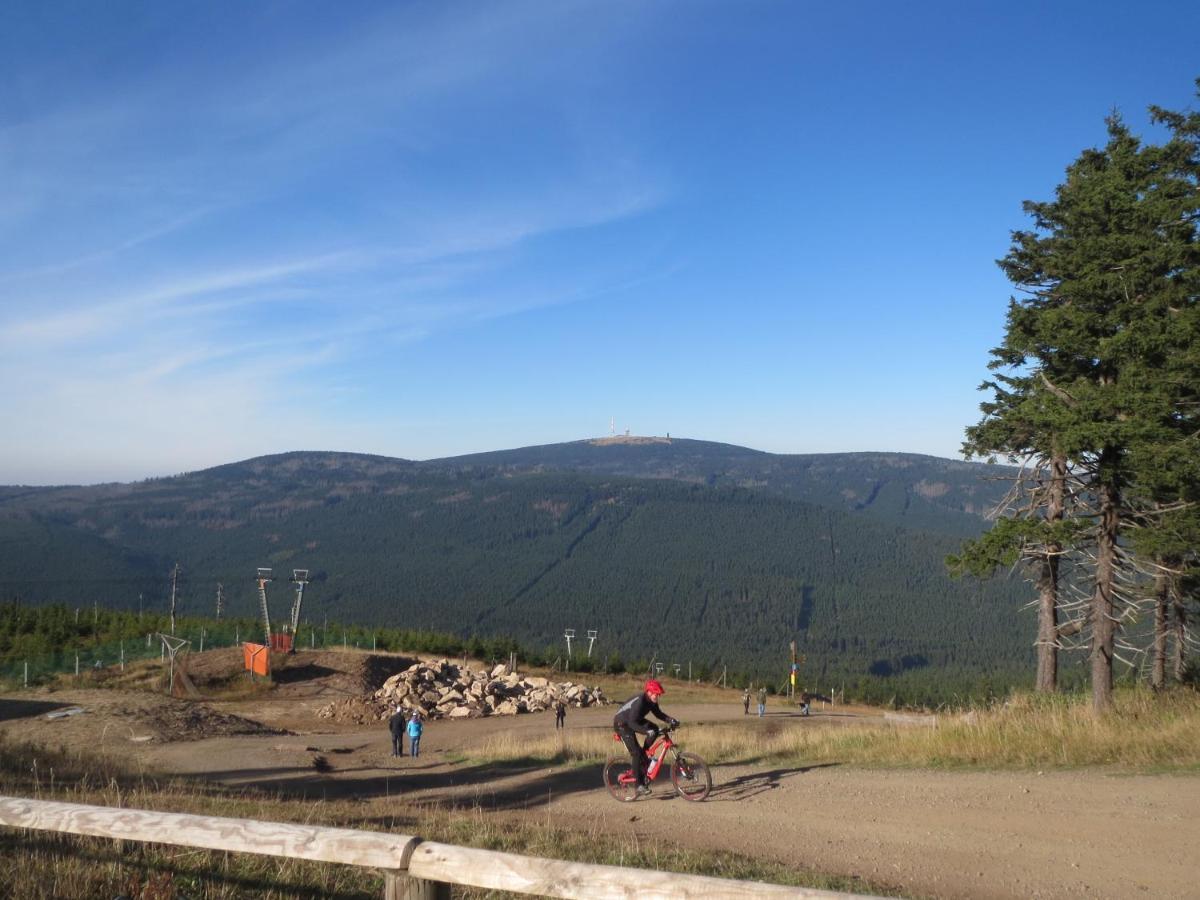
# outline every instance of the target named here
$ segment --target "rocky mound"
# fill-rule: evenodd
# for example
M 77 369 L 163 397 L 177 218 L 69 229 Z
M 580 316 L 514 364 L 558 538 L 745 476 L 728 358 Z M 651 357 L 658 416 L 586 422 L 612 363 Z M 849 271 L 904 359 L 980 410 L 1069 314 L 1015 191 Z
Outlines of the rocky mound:
M 547 678 L 524 676 L 509 672 L 507 665 L 501 664 L 490 670 L 474 669 L 443 659 L 434 662 L 413 664 L 404 671 L 390 677 L 369 697 L 338 700 L 318 710 L 318 717 L 345 721 L 364 722 L 385 720 L 399 707 L 420 712 L 424 718 L 459 718 L 539 712 L 553 707 L 559 699 L 569 706 L 584 707 L 609 702 L 600 689 L 567 682 L 552 682 Z

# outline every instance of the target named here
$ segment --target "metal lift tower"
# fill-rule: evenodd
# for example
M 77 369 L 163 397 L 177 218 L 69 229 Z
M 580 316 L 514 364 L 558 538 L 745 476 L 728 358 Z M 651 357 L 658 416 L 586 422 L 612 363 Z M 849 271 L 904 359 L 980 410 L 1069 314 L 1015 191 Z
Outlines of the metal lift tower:
M 309 570 L 303 569 L 294 569 L 291 580 L 296 586 L 296 594 L 291 613 L 291 622 L 292 642 L 290 652 L 294 655 L 300 618 L 304 588 L 308 581 Z
M 266 584 L 273 580 L 272 569 L 259 567 L 257 573 L 258 591 L 262 618 L 265 634 L 265 644 L 270 647 L 271 639 L 271 631 L 266 589 Z

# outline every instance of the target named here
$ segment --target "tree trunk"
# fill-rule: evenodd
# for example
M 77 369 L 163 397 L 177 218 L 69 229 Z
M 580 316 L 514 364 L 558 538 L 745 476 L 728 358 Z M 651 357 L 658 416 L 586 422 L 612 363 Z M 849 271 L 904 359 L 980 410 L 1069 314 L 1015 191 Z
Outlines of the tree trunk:
M 1099 465 L 1101 482 L 1097 489 L 1099 504 L 1099 528 L 1094 589 L 1090 604 L 1091 636 L 1091 673 L 1093 712 L 1103 714 L 1111 708 L 1113 697 L 1113 660 L 1115 639 L 1114 594 L 1116 571 L 1117 540 L 1119 535 L 1119 492 L 1106 471 L 1111 465 L 1111 451 L 1107 449 L 1102 453 Z
M 1174 581 L 1172 585 L 1172 591 L 1171 602 L 1174 614 L 1172 625 L 1172 629 L 1174 633 L 1174 645 L 1172 651 L 1172 661 L 1173 675 L 1176 682 L 1182 682 L 1184 677 L 1185 644 L 1187 619 L 1184 605 L 1178 582 Z
M 1165 688 L 1167 644 L 1168 629 L 1167 625 L 1171 578 L 1166 572 L 1158 571 L 1155 577 L 1155 590 L 1153 656 L 1150 682 L 1153 689 L 1158 691 Z M 1159 565 L 1164 564 L 1159 560 Z
M 1056 542 L 1047 542 L 1039 576 L 1039 624 L 1037 646 L 1037 672 L 1036 691 L 1041 692 L 1055 692 L 1057 688 L 1058 648 L 1059 636 L 1057 610 L 1060 545 Z M 1051 478 L 1046 509 L 1046 521 L 1052 524 L 1061 521 L 1064 511 L 1066 468 L 1066 457 L 1056 456 L 1051 460 Z

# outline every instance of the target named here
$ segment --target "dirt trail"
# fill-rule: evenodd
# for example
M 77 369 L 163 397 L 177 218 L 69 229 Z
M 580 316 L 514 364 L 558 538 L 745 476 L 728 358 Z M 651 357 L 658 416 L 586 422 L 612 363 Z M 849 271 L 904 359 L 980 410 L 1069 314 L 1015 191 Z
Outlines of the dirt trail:
M 726 849 L 818 872 L 861 877 L 913 896 L 948 898 L 1200 898 L 1195 851 L 1199 839 L 1200 776 L 1115 776 L 1099 772 L 1009 773 L 867 770 L 835 765 L 801 767 L 725 766 L 714 768 L 715 788 L 707 801 L 692 804 L 674 796 L 662 779 L 650 798 L 621 805 L 603 791 L 598 767 L 486 766 L 454 761 L 494 734 L 541 736 L 554 731 L 549 714 L 430 722 L 419 759 L 391 758 L 387 728 L 339 727 L 314 715 L 331 690 L 349 690 L 356 672 L 343 672 L 322 688 L 297 681 L 282 688 L 284 698 L 250 698 L 180 721 L 181 701 L 107 691 L 63 691 L 48 697 L 0 698 L 0 734 L 117 750 L 151 769 L 235 785 L 265 786 L 296 797 L 347 797 L 422 805 L 461 806 L 501 820 L 524 819 L 645 840 L 660 837 L 694 849 Z M 836 727 L 865 719 L 853 711 L 818 710 L 811 719 L 775 711 L 764 720 L 742 717 L 740 703 L 672 705 L 670 711 L 686 722 L 736 720 L 747 728 Z M 570 710 L 567 730 L 609 730 L 612 708 Z M 40 713 L 73 702 L 85 707 L 86 713 L 50 722 Z
M 167 745 L 147 750 L 152 766 L 242 785 L 259 784 L 304 796 L 402 797 L 406 803 L 457 805 L 500 817 L 558 824 L 644 839 L 667 838 L 690 848 L 731 850 L 821 872 L 861 877 L 911 895 L 949 898 L 1200 897 L 1194 850 L 1200 833 L 1193 814 L 1200 806 L 1200 778 L 1188 776 L 1111 776 L 1095 772 L 1047 773 L 963 773 L 865 770 L 835 765 L 804 767 L 716 766 L 714 791 L 706 802 L 692 805 L 674 796 L 662 781 L 651 798 L 621 805 L 604 793 L 597 768 L 485 767 L 454 763 L 447 759 L 499 729 L 545 733 L 549 717 L 525 716 L 516 719 L 433 723 L 427 731 L 420 759 L 392 759 L 384 729 L 321 735 L 216 738 L 198 745 Z M 569 728 L 606 728 L 610 710 L 575 711 Z M 680 707 L 677 714 L 693 721 L 705 717 L 702 707 Z M 214 772 L 208 761 L 237 758 L 236 767 Z M 818 716 L 785 727 L 831 727 Z M 319 774 L 311 764 L 320 755 L 333 769 Z M 734 718 L 726 708 L 708 710 L 708 718 Z

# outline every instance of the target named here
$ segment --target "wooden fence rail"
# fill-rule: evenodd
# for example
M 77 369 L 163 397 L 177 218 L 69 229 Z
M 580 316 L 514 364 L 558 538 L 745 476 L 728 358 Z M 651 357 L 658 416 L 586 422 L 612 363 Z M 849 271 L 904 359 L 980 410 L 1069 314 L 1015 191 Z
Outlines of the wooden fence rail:
M 0 796 L 0 825 L 123 840 L 131 840 L 361 866 L 384 870 L 386 900 L 449 900 L 449 885 L 454 884 L 552 897 L 594 900 L 725 898 L 850 898 L 858 895 L 639 869 L 553 860 L 441 844 L 408 835 L 218 817 L 95 806 Z

